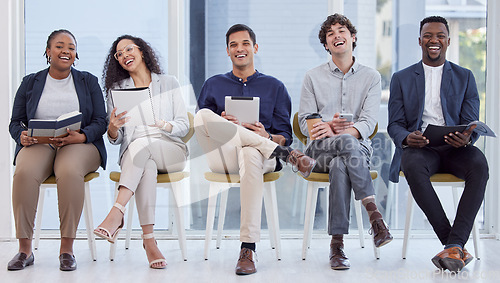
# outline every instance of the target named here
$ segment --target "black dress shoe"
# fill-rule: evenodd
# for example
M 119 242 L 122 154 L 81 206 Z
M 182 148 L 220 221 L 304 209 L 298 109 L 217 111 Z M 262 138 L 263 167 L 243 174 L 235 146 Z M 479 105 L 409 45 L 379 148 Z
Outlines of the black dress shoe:
M 26 266 L 33 265 L 34 263 L 34 256 L 32 252 L 28 258 L 27 254 L 21 252 L 17 254 L 16 254 L 10 262 L 9 260 L 8 266 L 8 270 L 14 271 L 17 270 L 21 270 L 25 268 Z
M 64 253 L 59 256 L 60 264 L 60 270 L 63 271 L 71 271 L 76 270 L 77 266 L 75 256 L 67 253 Z

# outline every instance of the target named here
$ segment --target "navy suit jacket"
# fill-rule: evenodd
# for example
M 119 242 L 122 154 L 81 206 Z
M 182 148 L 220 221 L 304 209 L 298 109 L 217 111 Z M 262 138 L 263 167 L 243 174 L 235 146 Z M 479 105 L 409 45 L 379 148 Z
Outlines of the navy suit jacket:
M 105 169 L 107 156 L 103 138 L 107 128 L 107 119 L 102 91 L 98 83 L 98 79 L 90 73 L 76 70 L 72 67 L 71 72 L 78 98 L 80 110 L 82 114 L 81 130 L 87 137 L 86 143 L 91 143 L 95 145 L 99 152 L 101 159 L 101 166 Z M 21 122 L 28 126 L 28 121 L 34 117 L 46 80 L 48 73 L 48 68 L 41 71 L 25 76 L 17 92 L 15 97 L 9 129 L 11 136 L 16 142 L 14 165 L 18 153 L 22 147 L 20 139 L 21 132 L 27 129 L 22 127 Z
M 425 102 L 425 76 L 422 61 L 395 73 L 392 77 L 390 87 L 390 96 L 388 109 L 389 115 L 389 123 L 387 129 L 389 134 L 396 146 L 396 150 L 391 165 L 389 179 L 393 182 L 398 182 L 399 176 L 401 156 L 403 151 L 402 144 L 405 138 L 412 132 L 417 130 L 421 130 L 423 113 Z M 475 80 L 471 71 L 445 60 L 442 77 L 440 92 L 441 104 L 445 122 L 449 126 L 466 124 L 479 119 L 479 108 L 480 102 Z M 474 132 L 471 137 L 473 142 L 479 137 Z

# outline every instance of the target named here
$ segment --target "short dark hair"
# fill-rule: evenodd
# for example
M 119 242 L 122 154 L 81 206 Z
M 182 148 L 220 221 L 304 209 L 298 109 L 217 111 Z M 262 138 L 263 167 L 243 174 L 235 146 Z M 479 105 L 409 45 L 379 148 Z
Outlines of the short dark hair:
M 318 37 L 321 43 L 330 54 L 330 51 L 324 46 L 328 43 L 326 43 L 326 35 L 331 26 L 336 24 L 338 23 L 346 27 L 352 35 L 358 34 L 357 33 L 357 31 L 355 27 L 347 17 L 343 15 L 336 13 L 333 15 L 331 15 L 327 17 L 327 18 L 322 24 L 319 32 Z M 353 51 L 356 46 L 356 42 L 354 40 L 352 44 L 353 49 Z
M 46 45 L 46 49 L 50 49 L 50 45 L 55 36 L 59 35 L 57 34 L 65 33 L 71 36 L 75 42 L 75 46 L 77 45 L 77 41 L 75 36 L 68 30 L 64 29 L 60 29 L 52 32 L 48 37 Z M 48 65 L 50 62 L 50 60 L 45 50 L 44 54 L 42 54 L 46 57 L 47 63 Z M 79 59 L 78 54 L 76 51 L 76 59 Z
M 445 26 L 447 30 L 448 34 L 450 33 L 448 23 L 446 19 L 440 16 L 430 16 L 425 18 L 420 22 L 420 29 L 419 33 L 421 33 L 424 25 L 427 23 L 437 22 L 439 23 L 443 23 Z
M 236 24 L 232 26 L 231 26 L 226 33 L 226 46 L 228 45 L 229 41 L 229 36 L 234 33 L 241 31 L 246 31 L 248 32 L 253 43 L 254 46 L 257 42 L 256 41 L 256 36 L 252 29 L 246 25 L 242 24 Z

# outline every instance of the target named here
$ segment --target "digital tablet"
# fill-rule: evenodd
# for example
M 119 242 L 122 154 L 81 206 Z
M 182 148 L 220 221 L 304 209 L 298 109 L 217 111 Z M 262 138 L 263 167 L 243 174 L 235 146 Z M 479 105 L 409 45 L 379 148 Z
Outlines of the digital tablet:
M 226 115 L 230 115 L 236 117 L 240 123 L 249 123 L 253 124 L 259 121 L 260 97 L 251 97 L 229 96 L 225 96 L 225 109 Z

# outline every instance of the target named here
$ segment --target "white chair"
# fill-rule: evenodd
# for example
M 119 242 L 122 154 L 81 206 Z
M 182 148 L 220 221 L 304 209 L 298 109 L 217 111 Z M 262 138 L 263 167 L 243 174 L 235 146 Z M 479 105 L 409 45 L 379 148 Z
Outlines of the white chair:
M 157 174 L 157 187 L 161 187 L 171 189 L 170 206 L 174 211 L 171 216 L 175 215 L 179 243 L 183 259 L 187 262 L 186 239 L 184 220 L 184 209 L 183 207 L 185 203 L 190 203 L 190 192 L 189 188 L 183 188 L 181 181 L 189 176 L 189 172 L 172 172 L 174 173 Z M 135 201 L 134 195 L 128 202 L 129 212 L 127 218 L 126 237 L 125 248 L 128 249 L 130 244 L 132 225 L 133 213 Z M 194 115 L 188 111 L 187 115 L 189 120 L 189 131 L 185 136 L 181 138 L 184 143 L 186 143 L 190 140 L 194 133 Z M 115 182 L 115 200 L 118 194 L 118 190 L 121 173 L 115 171 L 110 173 L 110 179 Z M 113 261 L 116 253 L 116 243 L 110 245 L 110 260 Z M 173 226 L 170 225 L 169 229 L 172 230 Z
M 454 203 L 454 207 L 458 207 L 459 197 L 458 190 L 463 189 L 465 185 L 465 181 L 451 174 L 441 173 L 432 175 L 430 179 L 434 187 L 439 186 L 447 186 L 452 187 L 452 192 Z M 406 216 L 404 236 L 402 254 L 403 259 L 406 259 L 407 255 L 407 250 L 413 218 L 414 206 L 414 200 L 410 190 L 408 190 L 408 195 Z M 476 223 L 474 223 L 472 231 L 474 249 L 476 259 L 480 259 L 479 248 L 478 250 L 479 232 Z M 404 177 L 403 172 L 400 172 L 400 176 Z
M 207 217 L 204 256 L 205 260 L 208 260 L 210 248 L 210 243 L 212 239 L 213 228 L 215 217 L 215 213 L 217 198 L 220 192 L 221 197 L 220 201 L 217 238 L 216 239 L 216 249 L 220 248 L 223 227 L 225 219 L 226 208 L 229 188 L 234 187 L 239 187 L 240 178 L 239 174 L 229 174 L 206 172 L 204 178 L 210 182 Z M 279 224 L 277 203 L 275 181 L 283 175 L 282 171 L 263 174 L 264 184 L 263 196 L 271 246 L 276 252 L 277 259 L 281 261 L 281 248 Z
M 302 251 L 302 259 L 305 260 L 307 255 L 307 250 L 309 249 L 312 236 L 318 193 L 318 189 L 321 187 L 325 187 L 326 194 L 328 197 L 329 181 L 329 173 L 317 173 L 313 172 L 310 176 L 304 179 L 308 181 L 306 203 L 304 225 L 304 231 Z M 364 231 L 362 217 L 361 200 L 354 200 L 354 193 L 352 193 L 352 198 L 354 201 L 356 220 L 358 227 L 360 244 L 361 248 L 364 248 Z M 298 120 L 298 112 L 296 112 L 293 119 L 293 131 L 297 138 L 305 145 L 307 142 L 307 137 L 301 132 Z M 374 246 L 374 252 L 376 259 L 380 259 L 380 253 L 378 248 Z M 376 179 L 378 175 L 377 171 L 370 171 L 370 173 L 372 180 Z M 374 137 L 377 132 L 378 125 L 370 137 L 370 139 Z M 329 202 L 327 198 L 326 205 L 326 211 L 328 211 Z
M 87 236 L 89 247 L 91 251 L 91 256 L 94 261 L 96 261 L 96 249 L 95 240 L 93 232 L 93 221 L 91 201 L 90 190 L 89 182 L 95 178 L 99 177 L 99 172 L 91 172 L 84 177 L 85 186 L 84 199 L 83 213 L 85 221 Z M 37 250 L 39 245 L 40 237 L 41 225 L 43 210 L 45 193 L 46 189 L 52 187 L 56 187 L 56 179 L 54 175 L 51 175 L 41 184 L 39 192 L 39 198 L 37 211 L 36 216 L 36 222 L 34 234 L 34 249 Z

